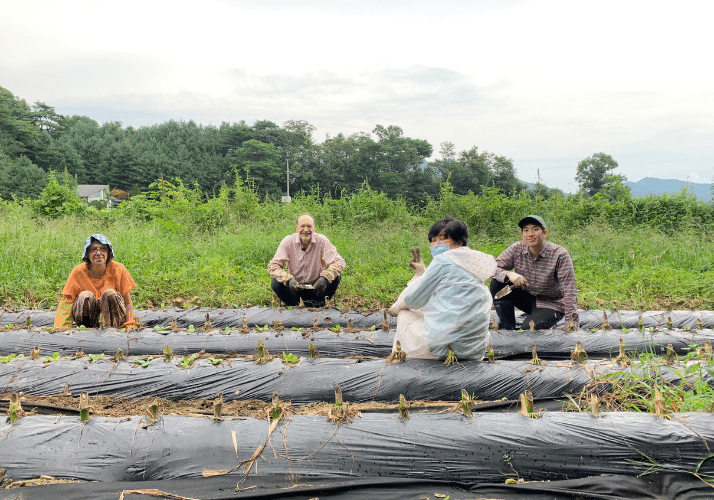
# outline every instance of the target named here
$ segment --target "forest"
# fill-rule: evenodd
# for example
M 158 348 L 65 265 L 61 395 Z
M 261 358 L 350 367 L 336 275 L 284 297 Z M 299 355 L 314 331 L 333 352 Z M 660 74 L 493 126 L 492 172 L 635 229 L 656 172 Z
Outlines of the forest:
M 456 194 L 480 193 L 485 186 L 510 194 L 526 190 L 527 186 L 518 180 L 512 160 L 475 147 L 458 153 L 451 142 L 441 143 L 440 159 L 428 162 L 435 150 L 426 140 L 407 137 L 399 126 L 377 124 L 370 133 L 338 134 L 319 143 L 313 136 L 316 127 L 302 120 L 289 120 L 281 126 L 267 120 L 259 120 L 250 125 L 242 121 L 214 126 L 173 120 L 157 125 L 134 128 L 115 121 L 101 124 L 86 116 L 65 116 L 57 113 L 53 107 L 40 101 L 32 105 L 0 86 L 0 198 L 37 198 L 46 184 L 49 171 L 54 170 L 58 175 L 66 171 L 76 184 L 102 184 L 136 195 L 158 179 L 180 179 L 189 186 L 196 186 L 209 196 L 218 192 L 223 184 L 232 185 L 237 174 L 251 184 L 261 196 L 277 197 L 286 194 L 286 171 L 289 167 L 290 194 L 311 190 L 338 198 L 345 192 L 353 192 L 364 183 L 392 198 L 404 197 L 408 204 L 421 204 L 426 197 L 438 195 L 441 183 L 449 178 Z

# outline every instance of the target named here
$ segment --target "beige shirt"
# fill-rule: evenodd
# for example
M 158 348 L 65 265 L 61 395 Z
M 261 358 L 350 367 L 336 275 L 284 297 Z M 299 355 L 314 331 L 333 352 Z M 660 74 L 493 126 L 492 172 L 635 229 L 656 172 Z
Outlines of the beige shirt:
M 345 268 L 345 261 L 339 254 L 336 248 L 325 235 L 313 233 L 311 241 L 305 250 L 303 250 L 298 233 L 293 233 L 282 240 L 273 258 L 268 265 L 268 270 L 271 276 L 285 285 L 291 279 L 295 278 L 300 285 L 312 284 L 323 275 L 331 283 Z

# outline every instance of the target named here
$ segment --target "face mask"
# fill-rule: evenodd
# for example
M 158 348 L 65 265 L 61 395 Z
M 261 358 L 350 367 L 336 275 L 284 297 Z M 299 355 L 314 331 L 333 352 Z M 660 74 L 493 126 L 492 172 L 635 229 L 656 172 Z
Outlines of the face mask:
M 449 250 L 450 250 L 450 245 L 449 243 L 445 243 L 443 244 L 437 244 L 430 247 L 430 251 L 432 256 L 434 257 L 440 254 Z

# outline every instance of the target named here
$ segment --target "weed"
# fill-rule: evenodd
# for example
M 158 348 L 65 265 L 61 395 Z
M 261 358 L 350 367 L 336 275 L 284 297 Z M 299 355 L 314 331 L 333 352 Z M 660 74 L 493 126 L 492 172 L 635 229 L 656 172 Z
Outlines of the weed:
M 105 355 L 102 353 L 100 354 L 89 354 L 90 359 L 90 363 L 95 362 L 103 358 L 104 358 Z
M 613 361 L 613 363 L 619 363 L 621 366 L 626 367 L 630 365 L 630 360 L 626 353 L 625 345 L 624 341 L 622 337 L 620 337 L 619 342 L 619 354 Z
M 43 364 L 44 363 L 47 363 L 58 360 L 61 358 L 59 353 L 58 352 L 54 352 L 52 356 L 47 356 L 42 359 Z
M 525 416 L 531 418 L 539 418 L 540 414 L 534 411 L 533 399 L 531 391 L 526 391 L 520 395 L 521 410 L 520 413 Z
M 464 415 L 470 418 L 472 417 L 472 407 L 474 403 L 474 399 L 472 395 L 471 395 L 464 389 L 462 389 L 461 394 L 460 409 Z
M 511 470 L 513 472 L 506 475 L 514 475 L 516 479 L 509 478 L 505 481 L 507 485 L 508 484 L 516 484 L 522 481 L 521 480 L 518 473 L 513 466 L 512 461 L 512 457 L 506 453 L 503 457 L 504 462 Z
M 164 361 L 167 362 L 171 360 L 172 359 L 173 353 L 172 349 L 167 345 L 165 345 L 163 349 Z
M 308 345 L 308 357 L 310 360 L 314 360 L 316 358 L 321 357 L 321 355 L 311 342 L 309 342 Z
M 329 330 L 338 333 L 340 330 L 340 326 L 341 325 L 337 324 Z
M 668 344 L 666 348 L 666 360 L 667 364 L 671 364 L 674 362 L 675 358 L 675 352 L 672 344 Z
M 143 368 L 147 368 L 150 362 L 150 360 L 149 359 L 137 358 L 134 361 L 134 363 L 139 365 Z
M 603 311 L 603 323 L 601 329 L 604 330 L 612 330 L 612 328 L 609 323 L 607 317 L 607 315 L 605 311 Z
M 255 364 L 262 364 L 270 362 L 271 358 L 269 353 L 267 349 L 262 340 L 258 339 L 258 345 L 254 351 L 254 358 Z
M 495 357 L 494 352 L 492 347 L 489 343 L 487 346 L 487 359 L 489 363 L 494 364 L 495 362 Z
M 190 332 L 195 332 L 196 330 L 195 326 L 192 324 L 191 323 L 188 327 L 187 331 Z
M 0 358 L 0 362 L 4 363 L 8 363 L 15 359 L 15 358 L 19 358 L 24 357 L 24 354 L 8 354 L 10 355 L 2 356 Z
M 267 324 L 266 324 L 262 327 L 255 325 L 256 330 L 263 332 L 263 331 L 267 331 L 269 329 L 269 325 Z
M 285 363 L 297 363 L 299 360 L 299 358 L 293 354 L 283 352 L 282 355 L 284 364 Z
M 74 359 L 79 359 L 84 357 L 85 355 L 81 347 L 79 348 L 78 348 L 74 355 Z
M 39 346 L 35 346 L 33 350 L 31 351 L 30 356 L 31 359 L 34 360 L 38 359 L 40 356 L 40 350 Z
M 409 418 L 408 405 L 408 403 L 405 398 L 401 393 L 399 397 L 399 401 L 398 405 L 400 417 L 405 420 Z
M 454 352 L 450 346 L 448 346 L 448 351 L 444 364 L 447 365 L 456 364 L 459 362 L 458 361 Z
M 222 360 L 223 359 L 217 358 L 210 358 L 209 361 L 209 363 L 215 366 L 221 364 Z
M 274 392 L 272 399 L 272 404 L 269 410 L 270 415 L 271 419 L 275 420 L 279 420 L 283 412 L 282 407 L 282 402 L 279 398 L 278 392 Z
M 114 362 L 118 362 L 125 359 L 125 357 L 123 351 L 119 348 L 118 347 L 117 352 L 114 357 Z
M 12 391 L 9 395 L 9 404 L 8 413 L 11 424 L 15 422 L 24 415 L 24 411 L 22 410 L 20 398 L 18 394 Z
M 571 351 L 570 359 L 579 363 L 583 363 L 588 357 L 587 353 L 583 348 L 581 341 L 577 341 L 575 350 Z
M 573 319 L 572 314 L 569 314 L 568 317 L 568 325 L 566 326 L 566 330 L 569 331 L 575 331 L 576 328 Z
M 149 425 L 151 425 L 158 421 L 160 415 L 159 411 L 158 402 L 156 399 L 147 409 L 147 413 L 148 421 Z
M 597 377 L 580 393 L 579 400 L 589 400 L 592 395 L 599 395 L 600 401 L 610 411 L 628 411 L 647 412 L 666 418 L 669 413 L 693 411 L 714 411 L 714 389 L 706 382 L 714 373 L 714 368 L 697 353 L 697 346 L 692 346 L 687 355 L 680 360 L 679 369 L 671 365 L 675 360 L 672 350 L 672 362 L 660 358 L 650 353 L 641 353 L 637 359 L 623 358 L 620 362 L 632 367 L 627 371 L 611 373 Z M 670 363 L 669 369 L 679 377 L 679 383 L 668 383 L 661 372 L 662 361 Z M 582 406 L 575 402 L 574 407 L 582 412 Z
M 198 357 L 198 356 L 197 352 L 187 357 L 182 357 L 181 361 L 179 365 L 179 368 L 184 369 L 189 369 L 193 363 Z
M 407 358 L 406 352 L 402 351 L 400 341 L 396 339 L 395 345 L 395 349 L 386 359 L 386 364 L 391 364 L 404 362 Z
M 536 349 L 536 345 L 534 342 L 532 345 L 532 358 L 530 362 L 530 364 L 535 365 L 542 365 L 543 363 L 538 356 Z
M 350 410 L 348 403 L 343 401 L 341 388 L 338 385 L 335 390 L 335 402 L 328 411 L 328 420 L 339 424 L 351 422 L 352 420 L 352 413 Z

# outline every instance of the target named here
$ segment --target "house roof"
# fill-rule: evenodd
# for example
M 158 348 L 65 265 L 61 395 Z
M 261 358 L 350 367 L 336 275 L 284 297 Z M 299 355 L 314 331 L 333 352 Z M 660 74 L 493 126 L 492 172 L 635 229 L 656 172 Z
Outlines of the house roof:
M 109 185 L 78 185 L 77 190 L 80 198 L 87 198 L 104 190 L 109 190 Z

